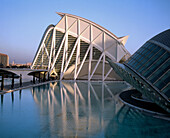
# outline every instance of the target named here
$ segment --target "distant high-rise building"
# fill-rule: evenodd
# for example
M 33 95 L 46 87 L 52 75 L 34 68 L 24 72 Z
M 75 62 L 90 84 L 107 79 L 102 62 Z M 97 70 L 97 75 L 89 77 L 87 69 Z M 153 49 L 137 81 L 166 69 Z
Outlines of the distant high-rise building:
M 9 56 L 5 54 L 0 53 L 0 67 L 4 67 L 9 66 Z

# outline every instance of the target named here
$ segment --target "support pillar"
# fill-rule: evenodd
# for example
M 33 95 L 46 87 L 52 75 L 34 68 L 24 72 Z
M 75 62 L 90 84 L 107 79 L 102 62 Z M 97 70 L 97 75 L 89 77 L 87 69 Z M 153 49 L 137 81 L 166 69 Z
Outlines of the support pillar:
M 14 74 L 12 74 L 12 83 L 11 87 L 13 90 L 14 86 Z
M 40 71 L 39 73 L 39 84 L 40 82 Z
M 33 73 L 33 84 L 35 84 L 35 73 Z
M 20 74 L 20 86 L 22 86 L 22 74 Z
M 43 80 L 45 83 L 46 78 L 45 77 L 45 71 L 44 74 Z
M 48 80 L 50 80 L 50 75 L 48 71 Z
M 5 89 L 4 88 L 4 74 L 2 74 L 1 86 L 1 90 Z

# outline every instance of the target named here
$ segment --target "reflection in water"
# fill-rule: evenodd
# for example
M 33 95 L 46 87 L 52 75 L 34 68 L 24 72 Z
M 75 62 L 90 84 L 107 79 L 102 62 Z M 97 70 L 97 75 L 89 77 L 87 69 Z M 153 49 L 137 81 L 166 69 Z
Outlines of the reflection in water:
M 128 84 L 121 82 L 76 82 L 70 82 L 62 81 L 31 88 L 31 94 L 29 89 L 23 89 L 22 92 L 20 91 L 15 92 L 6 94 L 1 96 L 0 101 L 1 99 L 0 128 L 0 137 L 6 137 L 4 136 L 15 137 L 73 137 L 142 137 L 151 136 L 156 137 L 170 137 L 170 133 L 169 130 L 170 126 L 170 122 L 149 116 L 142 113 L 137 110 L 130 108 L 126 106 L 121 102 L 119 100 L 118 96 L 120 92 L 129 88 Z
M 101 137 L 111 137 L 115 136 L 124 137 L 128 136 L 132 137 L 147 136 L 156 136 L 161 134 L 168 137 L 169 133 L 168 129 L 170 125 L 167 121 L 157 119 L 144 115 L 138 111 L 132 109 L 128 107 L 123 104 L 118 100 L 118 96 L 120 92 L 128 88 L 126 84 L 121 83 L 91 82 L 68 82 L 56 82 L 48 84 L 41 87 L 34 88 L 32 92 L 34 96 L 34 99 L 41 109 L 41 117 L 43 114 L 42 123 L 42 135 L 51 136 L 62 136 L 66 137 L 71 136 L 79 136 L 86 137 L 90 136 Z M 164 133 L 162 134 L 162 129 L 164 129 Z
M 56 136 L 54 135 L 63 136 L 86 136 L 103 135 L 104 131 L 110 120 L 114 117 L 116 112 L 115 108 L 117 100 L 117 96 L 120 91 L 127 89 L 127 85 L 123 83 L 109 83 L 111 82 L 106 83 L 92 82 L 94 83 L 86 82 L 66 82 L 57 82 L 42 86 L 38 87 L 32 89 L 32 94 L 36 103 L 40 106 L 41 110 L 41 115 L 43 115 L 42 126 L 43 133 L 47 134 L 47 136 Z
M 1 95 L 1 106 L 3 106 L 3 99 L 4 95 Z
M 4 95 L 2 93 L 1 98 L 1 112 L 3 112 L 3 105 L 4 99 Z
M 114 136 L 121 137 L 168 137 L 166 138 L 170 137 L 170 130 L 169 132 L 170 125 L 170 121 L 160 119 L 149 116 L 143 114 L 137 110 L 134 109 L 127 106 L 123 106 L 119 112 L 109 123 L 106 129 L 105 137 L 116 137 Z
M 12 91 L 11 94 L 12 104 L 14 101 L 14 93 Z
M 19 90 L 19 98 L 21 101 L 21 96 L 22 90 Z

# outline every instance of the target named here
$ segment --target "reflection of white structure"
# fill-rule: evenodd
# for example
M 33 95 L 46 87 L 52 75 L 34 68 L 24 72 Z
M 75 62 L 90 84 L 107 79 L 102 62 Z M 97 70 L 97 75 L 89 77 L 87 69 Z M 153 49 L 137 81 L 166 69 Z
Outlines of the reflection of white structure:
M 124 45 L 128 37 L 121 37 L 119 38 L 104 28 L 86 19 L 76 16 L 68 14 L 62 13 L 58 13 L 62 18 L 56 26 L 50 25 L 46 30 L 43 37 L 36 54 L 31 67 L 33 69 L 48 69 L 51 76 L 58 76 L 59 80 L 66 79 L 72 79 L 77 80 L 75 79 L 95 80 L 93 79 L 102 80 L 111 80 L 120 79 L 106 61 L 106 58 L 108 58 L 115 62 L 119 62 L 121 60 L 125 60 L 130 56 L 129 52 L 125 49 Z
M 107 128 L 108 124 L 115 115 L 117 114 L 118 110 L 116 109 L 118 100 L 115 96 L 117 97 L 118 93 L 128 88 L 127 84 L 119 82 L 109 83 L 111 82 L 102 82 L 100 83 L 96 82 L 90 83 L 92 82 L 64 82 L 60 81 L 60 82 L 51 83 L 46 85 L 32 88 L 32 92 L 35 102 L 39 105 L 42 117 L 40 117 L 43 122 L 44 126 L 41 127 L 45 128 L 42 133 L 46 133 L 49 132 L 51 137 L 56 136 L 62 137 L 75 136 L 86 137 L 101 133 L 105 129 Z

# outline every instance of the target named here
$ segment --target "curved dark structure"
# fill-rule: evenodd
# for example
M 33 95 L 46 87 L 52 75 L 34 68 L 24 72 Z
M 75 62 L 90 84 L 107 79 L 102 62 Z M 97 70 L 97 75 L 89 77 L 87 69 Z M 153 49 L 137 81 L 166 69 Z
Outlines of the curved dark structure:
M 131 56 L 127 61 L 122 64 L 118 63 L 114 63 L 110 61 L 109 60 L 110 64 L 119 75 L 120 77 L 129 83 L 140 92 L 149 100 L 155 103 L 169 113 L 170 113 L 170 82 L 169 84 L 170 76 L 170 70 L 169 72 L 170 66 L 170 29 L 167 30 L 157 35 L 148 41 Z
M 155 115 L 160 115 L 164 117 L 170 117 L 166 111 L 156 104 L 152 102 L 142 98 L 140 94 L 141 94 L 141 93 L 134 89 L 132 90 L 128 90 L 121 93 L 120 94 L 119 96 L 122 101 L 126 103 L 126 104 L 130 106 L 141 110 Z

